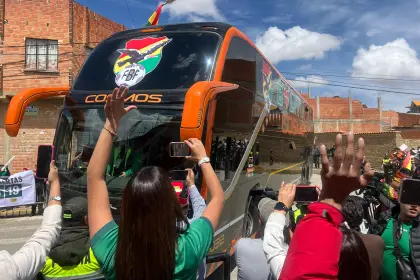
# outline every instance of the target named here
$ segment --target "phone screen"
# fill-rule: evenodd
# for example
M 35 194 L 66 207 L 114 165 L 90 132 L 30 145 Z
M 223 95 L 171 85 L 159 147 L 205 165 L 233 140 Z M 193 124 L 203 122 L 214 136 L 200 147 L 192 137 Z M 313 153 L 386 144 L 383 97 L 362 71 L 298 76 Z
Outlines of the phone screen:
M 93 154 L 93 150 L 94 150 L 93 148 L 88 146 L 84 146 L 83 149 L 81 159 L 83 162 L 87 162 L 87 164 L 90 160 Z
M 183 142 L 171 142 L 170 145 L 170 156 L 173 157 L 185 157 L 190 155 L 190 150 L 188 145 Z
M 318 194 L 316 188 L 317 187 L 298 186 L 296 188 L 295 201 L 298 202 L 313 202 L 318 200 Z
M 188 175 L 188 171 L 186 170 L 172 170 L 170 171 L 169 172 L 169 177 L 174 181 L 186 181 L 187 175 Z
M 37 165 L 36 168 L 36 177 L 39 178 L 44 179 L 48 178 L 50 163 L 53 158 L 53 146 L 42 145 L 38 147 Z
M 419 205 L 420 207 L 420 180 L 412 179 L 404 179 L 402 183 L 401 189 L 400 192 L 400 203 L 412 205 Z

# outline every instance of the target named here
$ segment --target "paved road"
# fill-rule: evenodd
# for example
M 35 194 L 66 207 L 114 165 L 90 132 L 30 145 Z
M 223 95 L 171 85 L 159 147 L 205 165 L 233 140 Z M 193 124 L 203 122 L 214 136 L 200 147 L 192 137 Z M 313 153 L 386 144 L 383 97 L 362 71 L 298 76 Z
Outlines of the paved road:
M 32 217 L 8 218 L 2 218 L 0 221 L 0 250 L 6 250 L 12 253 L 16 252 L 36 230 L 41 224 L 42 220 L 42 216 L 36 216 Z
M 12 254 L 17 251 L 36 230 L 41 224 L 42 218 L 41 216 L 35 216 L 33 217 L 7 218 L 0 219 L 0 250 L 7 250 Z M 288 174 L 280 175 L 276 174 L 271 177 L 269 185 L 274 189 L 278 188 L 283 180 L 287 183 L 298 183 L 300 177 L 296 174 Z M 321 184 L 320 175 L 314 174 L 311 181 L 316 184 Z M 237 273 L 236 269 L 232 272 L 231 279 L 233 280 L 237 280 Z

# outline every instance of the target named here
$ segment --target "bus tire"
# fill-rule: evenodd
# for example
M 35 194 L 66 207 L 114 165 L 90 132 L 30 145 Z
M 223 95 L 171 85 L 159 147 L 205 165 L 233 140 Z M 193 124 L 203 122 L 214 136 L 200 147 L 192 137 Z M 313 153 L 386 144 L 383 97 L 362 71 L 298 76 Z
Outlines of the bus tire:
M 255 201 L 252 197 L 248 197 L 247 208 L 245 212 L 244 220 L 243 233 L 243 237 L 249 237 L 259 230 L 260 226 L 260 217 L 258 207 Z

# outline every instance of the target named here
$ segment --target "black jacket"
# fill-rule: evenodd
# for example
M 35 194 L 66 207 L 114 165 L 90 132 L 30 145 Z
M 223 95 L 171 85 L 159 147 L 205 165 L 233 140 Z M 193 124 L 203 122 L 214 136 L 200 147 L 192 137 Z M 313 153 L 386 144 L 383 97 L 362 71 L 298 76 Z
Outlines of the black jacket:
M 411 260 L 415 269 L 416 274 L 418 280 L 420 273 L 420 220 L 418 216 L 414 221 L 410 233 L 410 240 Z M 381 213 L 377 221 L 373 224 L 371 228 L 370 233 L 374 234 L 381 235 L 385 229 L 388 222 L 391 218 L 398 218 L 400 210 L 399 204 L 391 209 L 385 212 Z

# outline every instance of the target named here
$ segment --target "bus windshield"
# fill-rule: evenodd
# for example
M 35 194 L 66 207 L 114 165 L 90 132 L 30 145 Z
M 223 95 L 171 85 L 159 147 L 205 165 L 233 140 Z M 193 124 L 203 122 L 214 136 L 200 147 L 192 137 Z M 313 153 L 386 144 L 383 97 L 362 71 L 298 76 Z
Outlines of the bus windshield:
M 73 90 L 93 91 L 100 90 L 109 90 L 122 85 L 128 86 L 132 90 L 177 89 L 183 89 L 188 88 L 196 82 L 210 80 L 220 38 L 218 34 L 207 32 L 164 32 L 156 34 L 114 38 L 101 44 L 91 53 L 74 83 Z
M 142 109 L 130 111 L 121 121 L 117 132 L 118 136 L 114 140 L 110 157 L 108 163 L 105 176 L 109 192 L 111 198 L 121 198 L 123 190 L 130 178 L 141 168 L 147 166 L 159 166 L 167 170 L 180 169 L 186 168 L 188 163 L 184 158 L 170 158 L 169 153 L 169 143 L 180 141 L 180 125 L 182 112 L 178 110 L 162 109 Z M 89 162 L 105 121 L 105 113 L 102 109 L 66 109 L 62 111 L 55 141 L 56 150 L 55 154 L 56 162 L 59 171 L 64 200 L 86 192 L 86 173 Z

